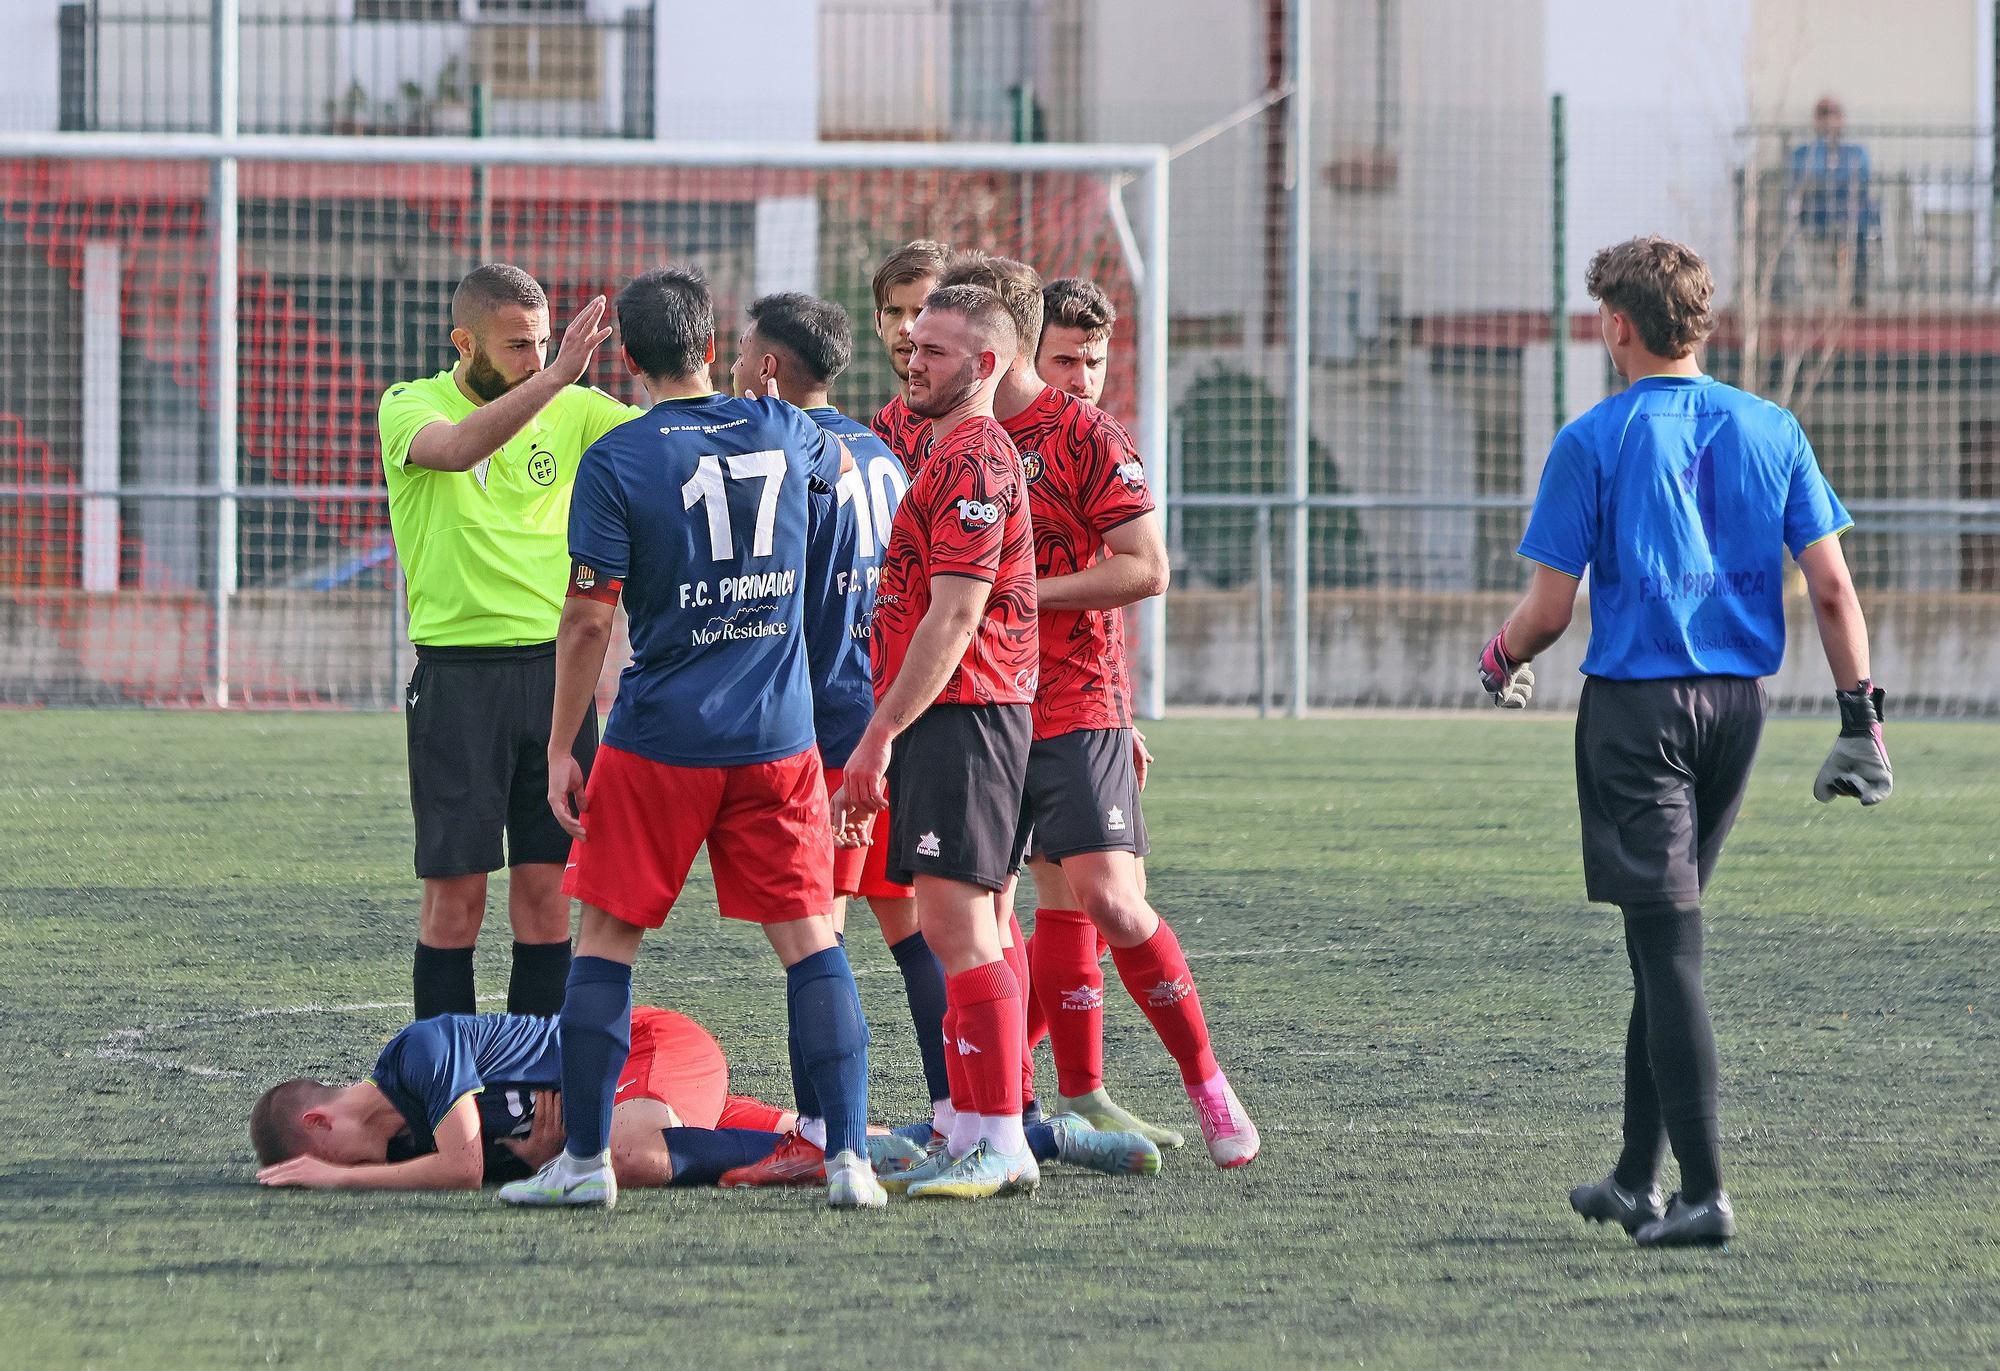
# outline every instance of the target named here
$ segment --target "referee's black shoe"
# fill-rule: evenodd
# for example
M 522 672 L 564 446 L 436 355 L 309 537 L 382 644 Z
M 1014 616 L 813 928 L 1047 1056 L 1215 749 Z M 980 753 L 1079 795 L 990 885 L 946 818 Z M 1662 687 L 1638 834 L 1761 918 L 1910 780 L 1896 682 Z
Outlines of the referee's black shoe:
M 1591 1222 L 1616 1222 L 1629 1234 L 1634 1234 L 1643 1226 L 1661 1220 L 1666 1211 L 1661 1192 L 1655 1184 L 1643 1192 L 1626 1190 L 1616 1183 L 1615 1173 L 1596 1183 L 1578 1186 L 1570 1192 L 1570 1203 L 1576 1212 Z
M 1639 1246 L 1663 1246 L 1722 1245 L 1737 1234 L 1733 1210 L 1726 1193 L 1718 1191 L 1713 1197 L 1697 1204 L 1688 1204 L 1677 1191 L 1671 1198 L 1664 1217 L 1646 1224 L 1633 1234 Z

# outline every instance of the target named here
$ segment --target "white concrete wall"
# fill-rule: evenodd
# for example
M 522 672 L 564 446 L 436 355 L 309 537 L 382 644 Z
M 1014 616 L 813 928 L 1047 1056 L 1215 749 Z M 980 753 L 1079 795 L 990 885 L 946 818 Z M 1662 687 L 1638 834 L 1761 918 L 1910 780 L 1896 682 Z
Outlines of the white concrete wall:
M 1749 5 L 1748 87 L 1752 116 L 1758 121 L 1810 125 L 1812 106 L 1821 95 L 1832 94 L 1843 100 L 1849 123 L 1942 123 L 1970 125 L 1991 114 L 1992 62 L 1990 0 L 1753 0 Z M 1983 55 L 1979 36 L 1983 29 L 1989 36 Z
M 0 94 L 0 129 L 19 131 L 52 131 L 58 127 L 60 81 L 58 11 L 62 0 L 4 0 L 10 77 Z

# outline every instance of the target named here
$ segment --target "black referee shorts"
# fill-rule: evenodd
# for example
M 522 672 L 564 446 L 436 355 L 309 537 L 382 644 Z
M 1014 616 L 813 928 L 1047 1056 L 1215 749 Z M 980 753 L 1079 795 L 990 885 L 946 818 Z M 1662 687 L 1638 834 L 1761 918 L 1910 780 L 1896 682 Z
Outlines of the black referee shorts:
M 1018 821 L 1032 731 L 1031 710 L 1028 704 L 986 705 L 932 705 L 894 743 L 887 775 L 890 823 L 884 875 L 891 884 L 910 885 L 917 874 L 947 878 L 998 892 L 1012 878 L 1021 861 Z
M 1710 877 L 1741 806 L 1763 727 L 1765 696 L 1761 681 L 1747 678 L 1706 676 L 1634 681 L 1588 677 L 1582 692 L 1576 726 L 1576 765 L 1587 895 L 1591 901 L 1619 904 L 1697 900 Z
M 405 712 L 412 804 L 415 822 L 415 870 L 420 879 L 496 871 L 504 865 L 566 862 L 570 842 L 548 807 L 546 751 L 554 696 L 555 654 L 553 643 L 520 647 L 417 647 L 417 664 L 405 694 Z M 571 751 L 588 774 L 598 743 L 595 709 L 588 711 Z
M 1123 850 L 1143 857 L 1149 850 L 1134 759 L 1131 729 L 1084 729 L 1032 742 L 1020 818 L 1024 836 L 1032 834 L 1027 846 L 1035 857 L 1055 861 L 1092 852 Z

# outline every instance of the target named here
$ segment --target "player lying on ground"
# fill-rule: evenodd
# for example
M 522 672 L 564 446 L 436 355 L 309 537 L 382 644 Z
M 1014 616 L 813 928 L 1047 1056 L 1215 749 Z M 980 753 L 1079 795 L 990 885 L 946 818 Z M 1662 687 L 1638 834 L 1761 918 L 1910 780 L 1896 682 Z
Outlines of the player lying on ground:
M 1871 683 L 1867 631 L 1838 539 L 1853 523 L 1823 476 L 1801 426 L 1789 411 L 1703 375 L 1694 352 L 1713 326 L 1711 272 L 1688 246 L 1649 236 L 1599 251 L 1585 276 L 1613 365 L 1631 384 L 1565 427 L 1554 441 L 1519 553 L 1537 565 L 1528 595 L 1481 655 L 1479 676 L 1498 706 L 1524 707 L 1533 691 L 1531 660 L 1553 645 L 1569 625 L 1581 576 L 1591 574 L 1591 629 L 1576 727 L 1576 767 L 1587 898 L 1620 905 L 1635 994 L 1625 1044 L 1624 1148 L 1610 1176 L 1572 1191 L 1571 1205 L 1588 1220 L 1619 1222 L 1642 1246 L 1724 1242 L 1737 1230 L 1720 1174 L 1717 1053 L 1702 982 L 1701 898 L 1742 802 L 1765 717 L 1762 678 L 1777 672 L 1785 652 L 1785 552 L 1802 570 L 1834 683 L 1843 730 L 1814 787 L 1818 800 L 1851 794 L 1869 806 L 1888 796 L 1893 781 L 1880 730 L 1883 693 Z M 1655 1182 L 1669 1142 L 1680 1167 L 1681 1189 L 1665 1204 Z
M 554 1019 L 496 1013 L 437 1016 L 409 1026 L 389 1041 L 367 1080 L 341 1088 L 301 1077 L 270 1088 L 253 1111 L 250 1131 L 263 1185 L 359 1189 L 460 1189 L 520 1180 L 554 1157 L 563 1145 L 559 1030 Z M 631 1016 L 632 1049 L 619 1083 L 612 1123 L 612 1161 L 621 1187 L 730 1185 L 732 1171 L 766 1160 L 796 1123 L 796 1114 L 728 1090 L 728 1062 L 719 1044 L 698 1022 L 672 1011 L 639 1005 Z M 1152 1174 L 1159 1156 L 1137 1136 L 1102 1134 L 1073 1118 L 1056 1121 L 1037 1141 L 1047 1157 L 1111 1173 Z M 881 1130 L 870 1136 L 870 1152 L 884 1164 L 922 1156 L 916 1146 Z M 802 1171 L 789 1179 L 801 1184 L 823 1180 L 823 1172 Z

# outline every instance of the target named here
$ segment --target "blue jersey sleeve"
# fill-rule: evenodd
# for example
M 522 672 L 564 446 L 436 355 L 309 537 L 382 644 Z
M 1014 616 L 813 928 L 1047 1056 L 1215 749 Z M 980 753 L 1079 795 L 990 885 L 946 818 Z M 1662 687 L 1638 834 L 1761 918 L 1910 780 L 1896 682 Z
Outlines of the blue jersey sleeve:
M 413 1106 L 422 1113 L 427 1129 L 434 1130 L 459 1100 L 483 1087 L 472 1049 L 443 1017 L 418 1021 L 395 1036 L 383 1051 L 370 1078 L 401 1110 Z
M 845 447 L 841 439 L 823 428 L 807 413 L 788 404 L 773 401 L 782 406 L 789 426 L 786 445 L 806 460 L 808 476 L 817 478 L 830 487 L 838 484 Z
M 1809 546 L 1851 527 L 1853 522 L 1821 470 L 1808 440 L 1794 419 L 1793 426 L 1796 438 L 1784 516 L 1784 535 L 1787 548 L 1795 558 Z
M 1543 472 L 1540 486 L 1518 553 L 1528 559 L 1579 579 L 1588 567 L 1597 543 L 1599 510 L 1598 489 L 1599 475 L 1595 458 L 1568 427 L 1556 439 Z
M 569 547 L 572 560 L 594 567 L 604 577 L 622 580 L 630 574 L 630 537 L 625 499 L 601 440 L 586 451 L 574 482 L 569 521 Z

